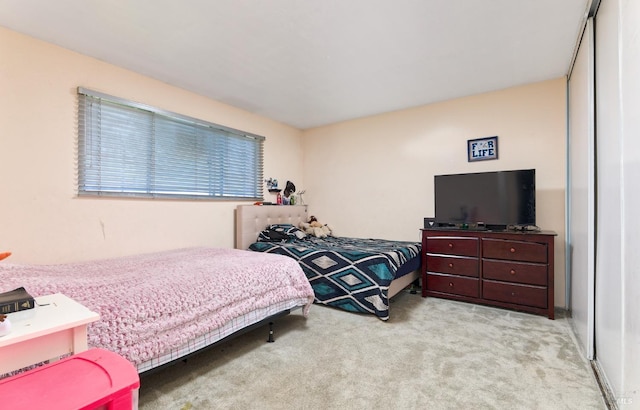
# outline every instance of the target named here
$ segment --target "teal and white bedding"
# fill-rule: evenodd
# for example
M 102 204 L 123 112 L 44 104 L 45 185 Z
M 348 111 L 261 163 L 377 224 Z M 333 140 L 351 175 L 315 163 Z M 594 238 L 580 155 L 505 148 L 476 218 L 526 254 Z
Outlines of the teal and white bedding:
M 284 238 L 278 235 L 261 234 L 258 242 L 251 244 L 249 250 L 279 254 L 291 257 L 299 262 L 315 293 L 315 302 L 354 312 L 371 313 L 383 320 L 389 319 L 389 306 L 388 289 L 392 280 L 419 268 L 421 243 L 386 240 L 336 237 L 318 238 L 308 236 L 301 239 L 295 235 L 298 229 L 284 225 L 274 226 L 266 231 L 278 230 L 288 235 Z

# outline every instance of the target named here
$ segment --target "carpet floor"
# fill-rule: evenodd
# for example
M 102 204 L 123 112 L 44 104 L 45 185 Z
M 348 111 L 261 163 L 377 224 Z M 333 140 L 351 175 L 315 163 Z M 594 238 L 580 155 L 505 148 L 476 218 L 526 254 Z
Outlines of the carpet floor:
M 260 328 L 157 371 L 141 375 L 139 410 L 256 409 L 538 409 L 607 409 L 589 364 L 579 353 L 568 319 L 563 317 L 552 320 L 539 316 L 435 298 L 426 298 L 404 291 L 392 300 L 390 321 L 384 322 L 371 315 L 355 314 L 320 305 L 312 306 L 308 318 L 303 318 L 300 309 L 274 323 L 275 343 L 266 343 L 268 328 Z

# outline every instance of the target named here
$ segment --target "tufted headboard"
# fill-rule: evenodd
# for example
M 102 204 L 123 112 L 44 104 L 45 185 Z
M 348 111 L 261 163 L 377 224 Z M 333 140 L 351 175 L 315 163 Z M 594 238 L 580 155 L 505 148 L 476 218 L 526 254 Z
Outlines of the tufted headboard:
M 259 233 L 269 225 L 274 224 L 291 224 L 297 227 L 302 222 L 307 222 L 308 218 L 307 213 L 307 207 L 304 205 L 239 205 L 236 209 L 236 229 L 235 248 L 246 250 L 252 243 L 256 242 Z

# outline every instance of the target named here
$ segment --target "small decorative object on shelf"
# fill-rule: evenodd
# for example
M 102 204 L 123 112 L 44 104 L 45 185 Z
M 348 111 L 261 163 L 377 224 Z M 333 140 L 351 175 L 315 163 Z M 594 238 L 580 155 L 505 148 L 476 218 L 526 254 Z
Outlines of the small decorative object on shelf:
M 287 181 L 283 194 L 282 204 L 287 205 L 293 205 L 295 201 L 293 198 L 292 194 L 295 192 L 296 188 L 295 186 L 291 181 Z
M 271 178 L 267 179 L 265 179 L 266 184 L 269 191 L 270 192 L 278 192 L 282 191 L 278 188 L 278 183 L 277 179 Z

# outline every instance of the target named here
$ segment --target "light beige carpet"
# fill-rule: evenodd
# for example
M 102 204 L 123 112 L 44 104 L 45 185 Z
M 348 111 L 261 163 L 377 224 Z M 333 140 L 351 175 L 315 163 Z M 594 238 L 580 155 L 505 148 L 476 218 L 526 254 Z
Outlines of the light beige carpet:
M 404 291 L 393 300 L 390 321 L 384 322 L 373 316 L 351 313 L 319 305 L 313 305 L 306 320 L 299 310 L 275 323 L 275 343 L 266 343 L 268 328 L 257 329 L 236 339 L 154 373 L 142 375 L 139 405 L 140 410 L 165 409 L 526 409 L 607 409 L 590 367 L 579 353 L 566 318 L 551 320 L 544 317 L 434 298 L 425 298 Z

